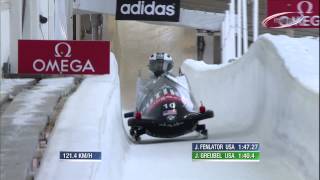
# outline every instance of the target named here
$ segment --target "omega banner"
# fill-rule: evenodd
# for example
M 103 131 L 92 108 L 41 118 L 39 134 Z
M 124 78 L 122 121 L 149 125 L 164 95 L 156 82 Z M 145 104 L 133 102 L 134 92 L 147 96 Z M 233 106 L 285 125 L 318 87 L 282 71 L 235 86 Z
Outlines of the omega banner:
M 180 0 L 117 0 L 117 5 L 116 20 L 134 20 L 155 21 L 159 21 L 178 22 L 180 17 Z
M 109 74 L 110 70 L 110 42 L 106 41 L 68 41 L 46 40 L 19 40 L 18 45 L 18 72 L 21 74 L 87 74 L 85 75 L 94 74 Z
M 268 16 L 262 23 L 265 27 L 272 28 L 319 28 L 319 0 L 268 0 Z

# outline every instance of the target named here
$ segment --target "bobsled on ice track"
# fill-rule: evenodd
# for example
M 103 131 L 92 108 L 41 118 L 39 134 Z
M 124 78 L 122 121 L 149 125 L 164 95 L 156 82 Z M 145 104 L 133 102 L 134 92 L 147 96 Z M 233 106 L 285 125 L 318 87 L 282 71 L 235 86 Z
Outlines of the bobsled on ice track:
M 137 83 L 137 104 L 135 112 L 129 112 L 124 114 L 124 118 L 128 118 L 128 125 L 130 128 L 130 134 L 134 141 L 140 141 L 140 136 L 146 134 L 153 137 L 164 138 L 172 138 L 184 135 L 191 132 L 196 131 L 206 138 L 208 134 L 205 124 L 199 124 L 199 121 L 214 117 L 213 111 L 206 109 L 201 102 L 199 107 L 196 106 L 196 103 L 189 90 L 185 76 L 180 76 L 176 77 L 168 72 L 172 67 L 166 66 L 166 61 L 163 57 L 167 55 L 166 53 L 158 53 L 151 56 L 149 67 L 155 76 L 149 79 L 144 79 L 138 78 Z

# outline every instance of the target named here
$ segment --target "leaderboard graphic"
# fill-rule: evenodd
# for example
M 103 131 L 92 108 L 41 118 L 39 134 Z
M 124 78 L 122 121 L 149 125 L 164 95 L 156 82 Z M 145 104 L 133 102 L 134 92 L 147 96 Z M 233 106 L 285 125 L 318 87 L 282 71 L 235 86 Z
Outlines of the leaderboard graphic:
M 246 161 L 255 162 L 259 162 L 260 160 L 260 144 L 258 143 L 192 143 L 192 160 L 200 160 L 221 161 L 227 161 L 231 162 L 237 161 L 242 162 Z

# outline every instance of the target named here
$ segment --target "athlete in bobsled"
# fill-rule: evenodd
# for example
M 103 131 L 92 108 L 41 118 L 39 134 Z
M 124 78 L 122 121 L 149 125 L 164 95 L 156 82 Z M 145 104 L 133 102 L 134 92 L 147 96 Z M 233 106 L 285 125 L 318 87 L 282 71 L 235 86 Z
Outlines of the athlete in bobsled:
M 205 124 L 199 124 L 199 121 L 213 117 L 214 113 L 210 110 L 206 110 L 205 106 L 201 102 L 199 107 L 196 107 L 196 104 L 191 96 L 185 77 L 181 76 L 176 77 L 170 73 L 174 64 L 172 57 L 166 53 L 156 53 L 151 55 L 149 61 L 149 69 L 153 74 L 152 78 L 145 80 L 139 78 L 137 82 L 137 102 L 136 111 L 127 113 L 123 116 L 128 119 L 128 125 L 130 128 L 130 134 L 135 141 L 140 141 L 140 136 L 146 134 L 154 137 L 165 138 L 174 138 L 195 131 L 199 132 L 205 139 L 208 134 Z

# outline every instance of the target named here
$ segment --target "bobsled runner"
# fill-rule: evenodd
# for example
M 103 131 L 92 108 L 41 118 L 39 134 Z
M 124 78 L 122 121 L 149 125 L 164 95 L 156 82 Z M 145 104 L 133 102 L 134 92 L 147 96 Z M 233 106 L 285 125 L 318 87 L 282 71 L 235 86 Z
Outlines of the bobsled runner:
M 140 136 L 146 134 L 153 137 L 164 138 L 174 138 L 195 131 L 202 135 L 205 139 L 208 135 L 208 132 L 204 124 L 199 124 L 199 121 L 214 117 L 214 111 L 206 109 L 202 102 L 198 108 L 190 92 L 184 76 L 180 76 L 176 77 L 168 72 L 173 66 L 172 58 L 165 53 L 157 53 L 152 55 L 150 59 L 149 68 L 154 74 L 153 78 L 147 79 L 138 78 L 137 83 L 137 100 L 136 111 L 125 113 L 124 117 L 128 119 L 128 125 L 130 128 L 130 135 L 134 141 L 139 141 L 141 140 Z

